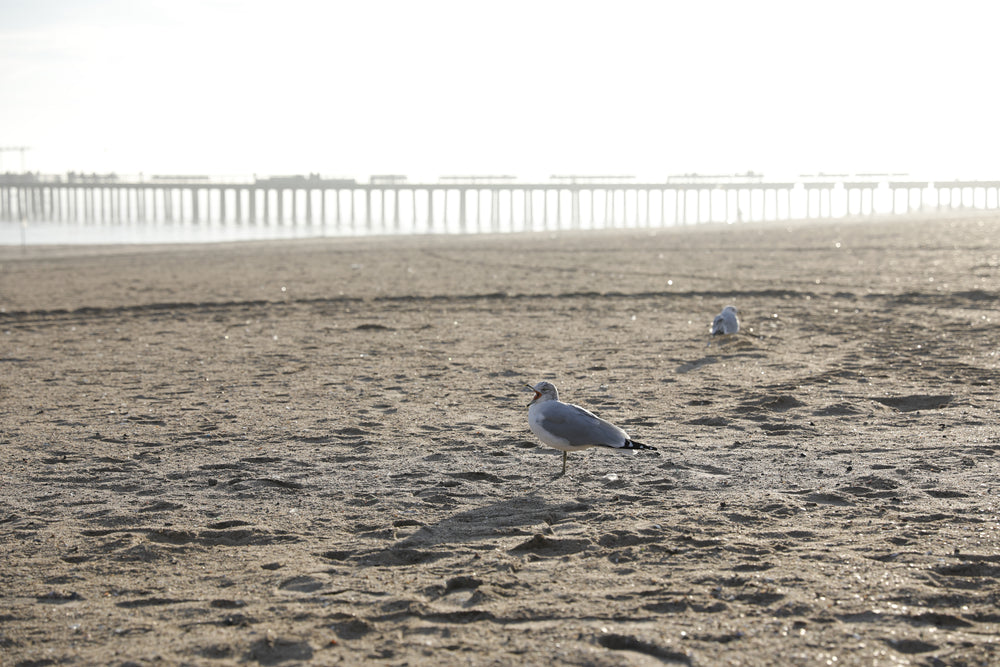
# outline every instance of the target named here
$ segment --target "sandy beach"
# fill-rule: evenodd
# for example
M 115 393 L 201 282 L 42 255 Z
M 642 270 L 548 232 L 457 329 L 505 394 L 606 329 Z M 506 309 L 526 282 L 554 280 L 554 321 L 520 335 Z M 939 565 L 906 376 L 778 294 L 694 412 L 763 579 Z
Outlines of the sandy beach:
M 0 248 L 0 665 L 623 665 L 990 665 L 1000 663 L 1000 403 L 1000 216 L 972 212 L 949 217 L 482 236 L 326 239 L 210 245 Z M 527 427 L 528 382 L 553 381 L 562 399 L 592 410 L 658 450 L 632 454 L 597 448 L 570 454 L 567 475 L 560 477 L 561 452 L 542 446 Z M 729 303 L 740 308 L 742 333 L 708 343 L 711 318 Z

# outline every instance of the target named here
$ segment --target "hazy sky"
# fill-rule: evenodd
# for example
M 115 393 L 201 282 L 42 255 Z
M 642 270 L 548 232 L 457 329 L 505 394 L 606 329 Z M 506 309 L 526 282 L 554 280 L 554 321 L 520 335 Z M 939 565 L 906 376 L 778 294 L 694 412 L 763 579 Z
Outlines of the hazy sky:
M 497 174 L 546 177 L 551 174 L 625 174 L 660 178 L 676 172 L 731 173 L 752 170 L 772 176 L 812 173 L 904 172 L 933 176 L 1000 177 L 1000 111 L 997 104 L 997 31 L 1000 3 L 988 0 L 941 3 L 879 0 L 566 1 L 384 0 L 329 1 L 187 0 L 0 0 L 0 146 L 30 146 L 26 167 L 32 171 L 244 175 L 318 172 L 329 176 Z M 0 170 L 21 169 L 18 153 L 2 153 Z

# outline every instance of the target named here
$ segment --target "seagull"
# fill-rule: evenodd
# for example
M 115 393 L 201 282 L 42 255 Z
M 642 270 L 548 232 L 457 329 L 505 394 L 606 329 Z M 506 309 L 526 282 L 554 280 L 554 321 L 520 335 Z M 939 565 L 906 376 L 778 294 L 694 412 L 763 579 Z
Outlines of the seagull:
M 526 385 L 536 393 L 529 405 L 528 420 L 531 431 L 545 444 L 563 452 L 562 476 L 566 473 L 567 453 L 597 446 L 602 447 L 633 450 L 640 449 L 655 450 L 656 448 L 631 440 L 626 432 L 581 407 L 559 401 L 556 386 L 546 381 L 542 381 L 533 386 Z
M 738 333 L 739 329 L 738 310 L 733 306 L 726 306 L 719 315 L 714 318 L 710 331 L 711 335 L 721 335 L 734 334 Z

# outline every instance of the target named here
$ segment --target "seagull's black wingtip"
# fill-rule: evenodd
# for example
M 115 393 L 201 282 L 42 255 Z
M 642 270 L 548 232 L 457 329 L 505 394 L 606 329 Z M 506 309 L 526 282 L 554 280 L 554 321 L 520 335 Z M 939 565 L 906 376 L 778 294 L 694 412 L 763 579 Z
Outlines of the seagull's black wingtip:
M 624 448 L 629 449 L 635 449 L 654 450 L 658 449 L 656 447 L 644 444 L 637 441 L 627 440 Z

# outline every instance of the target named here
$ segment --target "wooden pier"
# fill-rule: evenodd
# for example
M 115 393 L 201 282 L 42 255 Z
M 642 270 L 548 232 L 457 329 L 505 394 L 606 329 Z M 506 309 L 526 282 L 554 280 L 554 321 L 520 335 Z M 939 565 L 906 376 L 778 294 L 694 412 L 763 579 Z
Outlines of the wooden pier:
M 0 174 L 0 222 L 61 222 L 102 225 L 115 224 L 264 225 L 317 227 L 333 233 L 381 233 L 490 232 L 682 225 L 702 223 L 856 216 L 972 207 L 992 209 L 1000 208 L 1000 181 L 916 181 L 820 177 L 773 182 L 757 177 L 672 177 L 664 182 L 638 182 L 626 177 L 553 176 L 546 182 L 521 182 L 510 176 L 443 177 L 434 183 L 411 183 L 403 176 L 374 176 L 366 184 L 354 180 L 298 176 L 271 177 L 232 182 L 198 176 L 162 176 L 143 179 L 108 176 L 48 176 L 32 174 Z

